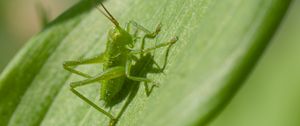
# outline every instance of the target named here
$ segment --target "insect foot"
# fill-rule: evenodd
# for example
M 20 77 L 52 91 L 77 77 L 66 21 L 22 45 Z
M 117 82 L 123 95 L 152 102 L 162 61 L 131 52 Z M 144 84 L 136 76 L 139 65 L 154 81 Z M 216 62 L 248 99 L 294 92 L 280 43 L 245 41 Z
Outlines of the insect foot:
M 176 36 L 171 39 L 171 44 L 175 44 L 178 40 L 178 36 Z
M 108 126 L 115 126 L 117 121 L 117 119 L 111 119 Z

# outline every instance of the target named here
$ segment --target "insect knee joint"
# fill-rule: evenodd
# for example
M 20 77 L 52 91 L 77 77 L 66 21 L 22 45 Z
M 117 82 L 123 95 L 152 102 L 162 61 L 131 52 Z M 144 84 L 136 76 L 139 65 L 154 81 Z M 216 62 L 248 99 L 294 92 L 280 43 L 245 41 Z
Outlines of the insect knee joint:
M 73 89 L 77 87 L 78 87 L 78 83 L 73 82 L 69 84 L 70 88 Z
M 178 36 L 176 36 L 172 38 L 171 41 L 172 43 L 176 43 L 178 40 Z
M 65 69 L 68 67 L 68 63 L 66 62 L 65 63 L 64 61 L 63 66 Z

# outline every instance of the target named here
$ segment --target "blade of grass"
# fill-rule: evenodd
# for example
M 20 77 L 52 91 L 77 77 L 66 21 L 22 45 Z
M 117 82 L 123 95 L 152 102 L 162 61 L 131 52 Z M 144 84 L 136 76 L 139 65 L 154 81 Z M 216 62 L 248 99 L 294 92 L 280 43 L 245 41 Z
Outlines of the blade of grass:
M 226 104 L 242 84 L 266 46 L 284 14 L 290 1 L 273 0 L 255 1 L 223 0 L 224 1 L 208 0 L 197 1 L 193 0 L 153 0 L 149 1 L 137 0 L 125 0 L 121 1 L 111 1 L 105 4 L 119 21 L 124 23 L 130 20 L 135 20 L 148 28 L 153 29 L 159 22 L 163 22 L 163 29 L 158 39 L 153 42 L 147 43 L 147 47 L 169 40 L 172 36 L 177 35 L 180 40 L 173 47 L 165 74 L 153 74 L 148 76 L 160 83 L 160 87 L 155 89 L 150 97 L 146 97 L 142 89 L 137 92 L 121 117 L 118 125 L 130 126 L 137 125 L 154 126 L 187 126 L 207 124 Z M 105 37 L 107 30 L 111 23 L 97 12 L 93 11 L 87 14 L 77 15 L 67 20 L 59 20 L 48 27 L 58 28 L 56 29 L 48 28 L 31 41 L 19 54 L 0 77 L 0 94 L 1 98 L 0 105 L 1 120 L 5 120 L 3 124 L 16 125 L 102 125 L 108 124 L 108 119 L 84 103 L 69 91 L 67 83 L 82 79 L 75 75 L 69 77 L 69 73 L 62 69 L 62 64 L 65 60 L 79 58 L 83 56 L 88 57 L 104 51 L 105 47 Z M 82 93 L 94 99 L 98 94 L 97 85 L 83 88 Z M 158 50 L 153 54 L 157 60 L 162 62 L 163 50 Z M 112 112 L 116 115 L 122 108 L 125 101 L 113 107 Z M 82 67 L 81 70 L 93 73 L 99 73 L 101 69 Z M 89 8 L 87 1 L 78 4 Z M 85 9 L 75 7 L 78 13 Z M 59 39 L 53 39 L 54 36 L 60 36 Z M 57 29 L 64 30 L 61 34 Z

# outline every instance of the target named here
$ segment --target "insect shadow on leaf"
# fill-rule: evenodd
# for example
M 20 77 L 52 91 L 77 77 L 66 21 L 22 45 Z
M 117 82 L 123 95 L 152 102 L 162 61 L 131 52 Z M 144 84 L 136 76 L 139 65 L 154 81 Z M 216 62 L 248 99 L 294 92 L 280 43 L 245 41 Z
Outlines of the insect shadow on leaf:
M 136 95 L 139 89 L 140 85 L 141 82 L 128 79 L 127 78 L 124 82 L 123 88 L 122 89 L 117 96 L 118 97 L 115 97 L 109 105 L 110 106 L 114 106 L 114 105 L 119 103 L 125 99 L 126 97 L 126 101 L 118 114 L 116 118 L 119 119 L 126 110 L 126 109 Z M 149 53 L 147 53 L 147 54 L 139 58 L 137 62 L 133 65 L 131 74 L 136 76 L 143 77 L 147 77 L 148 74 L 154 74 L 163 73 L 163 69 L 156 66 L 156 62 L 153 55 Z M 146 82 L 142 84 L 144 84 L 145 91 L 147 96 L 150 96 L 151 93 L 155 87 L 157 87 L 159 86 L 154 84 L 150 85 Z

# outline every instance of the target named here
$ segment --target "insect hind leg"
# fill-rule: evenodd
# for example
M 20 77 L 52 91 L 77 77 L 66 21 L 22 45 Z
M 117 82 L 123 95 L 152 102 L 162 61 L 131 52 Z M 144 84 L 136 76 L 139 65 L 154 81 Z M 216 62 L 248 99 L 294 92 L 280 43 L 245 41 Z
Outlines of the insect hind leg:
M 101 54 L 90 58 L 78 60 L 68 61 L 64 62 L 63 65 L 64 69 L 65 69 L 72 73 L 82 76 L 86 78 L 91 78 L 93 77 L 89 75 L 80 71 L 76 70 L 74 67 L 81 65 L 90 64 L 100 63 L 104 62 L 104 55 L 102 52 Z
M 125 72 L 124 67 L 113 67 L 103 72 L 97 76 L 93 77 L 80 81 L 72 82 L 70 85 L 70 90 L 76 95 L 84 101 L 90 105 L 97 110 L 105 115 L 110 118 L 110 125 L 112 126 L 116 123 L 118 119 L 113 116 L 113 115 L 101 108 L 82 94 L 75 89 L 75 88 L 91 84 L 93 84 L 93 82 L 97 82 L 103 80 L 108 80 L 113 79 L 122 76 L 126 75 L 125 74 Z
M 71 87 L 70 89 L 73 93 L 84 101 L 86 102 L 97 110 L 109 117 L 110 119 L 115 120 L 117 119 L 113 116 L 113 115 L 101 108 L 93 102 L 84 96 L 79 92 L 76 90 L 74 89 L 76 88 Z

